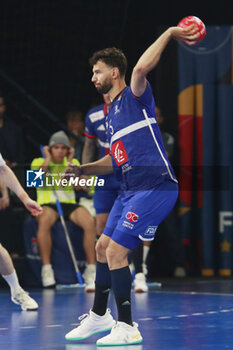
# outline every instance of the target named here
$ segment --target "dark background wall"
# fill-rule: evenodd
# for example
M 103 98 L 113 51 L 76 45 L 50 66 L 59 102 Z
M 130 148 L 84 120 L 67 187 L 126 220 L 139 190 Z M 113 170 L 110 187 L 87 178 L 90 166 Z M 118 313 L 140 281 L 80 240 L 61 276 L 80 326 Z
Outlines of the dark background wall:
M 170 25 L 176 25 L 182 17 L 192 14 L 200 17 L 208 25 L 233 24 L 232 1 L 196 1 L 192 4 L 172 1 L 165 1 L 101 0 L 84 0 L 62 1 L 55 0 L 41 1 L 24 1 L 12 0 L 5 2 L 1 8 L 0 17 L 0 43 L 1 47 L 0 68 L 62 121 L 68 109 L 74 106 L 80 109 L 85 113 L 91 105 L 101 101 L 90 81 L 91 75 L 91 69 L 88 64 L 88 59 L 95 50 L 108 46 L 116 46 L 122 48 L 128 58 L 129 66 L 127 82 L 129 82 L 129 74 L 141 53 L 151 44 L 160 33 Z M 156 98 L 157 104 L 161 106 L 166 118 L 165 128 L 176 136 L 177 130 L 176 114 L 177 78 L 176 42 L 172 41 L 168 46 L 159 65 L 149 76 Z M 57 127 L 39 113 L 29 109 L 32 116 L 40 125 L 53 131 Z M 26 133 L 38 138 L 38 133 L 35 133 L 36 126 L 32 126 L 26 129 Z M 4 86 L 4 93 L 12 96 L 9 88 Z M 14 118 L 20 120 L 19 116 L 13 110 Z

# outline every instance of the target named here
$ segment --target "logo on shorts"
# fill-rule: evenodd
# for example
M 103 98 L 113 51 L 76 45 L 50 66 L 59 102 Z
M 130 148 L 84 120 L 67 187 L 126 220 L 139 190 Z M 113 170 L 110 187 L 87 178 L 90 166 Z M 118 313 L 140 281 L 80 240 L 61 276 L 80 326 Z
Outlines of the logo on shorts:
M 112 154 L 118 166 L 119 166 L 124 163 L 128 161 L 129 160 L 128 157 L 126 150 L 121 140 L 118 141 L 112 145 Z
M 132 212 L 128 212 L 125 217 L 130 221 L 128 222 L 137 222 L 139 217 L 136 213 Z
M 156 231 L 158 226 L 148 226 L 147 231 L 146 229 L 145 235 L 149 236 L 153 236 L 154 235 Z
M 43 187 L 44 183 L 44 179 L 43 176 L 45 173 L 42 169 L 36 170 L 27 170 L 26 179 L 26 186 L 29 187 Z

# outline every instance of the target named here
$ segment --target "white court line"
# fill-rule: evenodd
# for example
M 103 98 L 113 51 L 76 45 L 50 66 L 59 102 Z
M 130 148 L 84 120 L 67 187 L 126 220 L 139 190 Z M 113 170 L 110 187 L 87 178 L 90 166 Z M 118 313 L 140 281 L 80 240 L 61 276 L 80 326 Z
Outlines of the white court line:
M 233 310 L 229 309 L 231 310 L 227 309 L 223 309 L 218 312 L 225 312 L 226 313 L 227 312 L 231 312 Z
M 212 310 L 204 312 L 194 313 L 188 314 L 184 314 L 168 316 L 161 316 L 156 318 L 159 319 L 165 319 L 178 318 L 183 318 L 195 316 L 202 316 L 206 315 L 217 314 L 221 312 L 225 313 L 232 312 L 233 310 L 233 309 L 224 309 L 220 310 Z
M 181 315 L 177 315 L 174 317 L 182 318 L 190 316 L 188 315 L 185 314 Z
M 214 310 L 210 310 L 210 311 L 196 313 L 188 314 L 171 315 L 163 316 L 156 317 L 156 319 L 161 320 L 166 320 L 174 318 L 183 318 L 195 316 L 201 316 L 206 315 L 217 314 L 221 312 L 224 313 L 233 312 L 233 308 L 229 308 L 231 309 Z M 53 328 L 60 327 L 64 326 L 61 324 L 50 324 L 48 325 L 43 326 L 47 328 Z M 33 329 L 37 328 L 37 326 L 21 326 L 20 329 Z M 150 321 L 154 319 L 149 317 L 147 318 L 140 318 L 139 321 Z M 0 328 L 0 332 L 1 331 L 9 330 L 9 328 Z M 76 326 L 80 323 L 71 323 L 71 325 Z
M 164 291 L 158 290 L 151 290 L 151 292 L 159 294 L 174 294 L 195 295 L 199 295 L 216 296 L 220 296 L 233 297 L 233 293 L 220 293 L 204 292 L 184 291 L 179 291 L 181 292 L 175 291 L 168 291 L 162 290 Z

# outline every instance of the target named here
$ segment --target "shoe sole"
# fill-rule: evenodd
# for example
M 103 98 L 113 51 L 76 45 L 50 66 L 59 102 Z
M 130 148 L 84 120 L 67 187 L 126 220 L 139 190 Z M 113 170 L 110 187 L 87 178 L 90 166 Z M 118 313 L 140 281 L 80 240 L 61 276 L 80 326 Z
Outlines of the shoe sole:
M 149 290 L 145 290 L 138 288 L 139 289 L 135 289 L 134 292 L 137 293 L 147 293 L 148 291 Z
M 47 287 L 47 289 L 51 288 L 55 288 L 56 286 L 56 281 L 54 284 L 48 285 L 43 285 L 43 288 L 46 289 Z
M 133 342 L 128 343 L 112 344 L 108 343 L 110 344 L 100 343 L 96 343 L 97 347 L 100 346 L 107 346 L 105 347 L 112 346 L 125 346 L 138 344 L 142 343 L 143 339 L 141 339 L 141 340 Z
M 81 337 L 69 338 L 65 337 L 66 340 L 73 341 L 77 341 L 84 340 L 96 334 L 109 331 L 111 330 L 113 326 L 111 328 L 107 328 L 107 329 L 95 332 L 85 337 Z
M 25 308 L 21 306 L 21 304 L 11 299 L 12 302 L 16 305 L 20 306 L 22 311 L 34 311 L 38 310 L 39 306 L 38 306 L 34 308 Z
M 32 308 L 34 309 L 30 308 L 31 309 L 27 308 L 26 309 L 21 307 L 22 311 L 30 311 L 28 312 L 33 311 L 37 311 L 38 310 L 38 306 L 37 308 Z

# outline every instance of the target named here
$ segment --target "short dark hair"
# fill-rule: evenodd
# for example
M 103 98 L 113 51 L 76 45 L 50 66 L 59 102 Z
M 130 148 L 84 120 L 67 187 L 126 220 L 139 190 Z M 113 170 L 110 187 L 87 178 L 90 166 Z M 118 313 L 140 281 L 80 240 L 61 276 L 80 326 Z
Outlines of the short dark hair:
M 92 66 L 96 64 L 99 60 L 104 62 L 106 64 L 111 67 L 117 67 L 119 70 L 121 76 L 125 76 L 127 68 L 127 61 L 126 57 L 122 51 L 121 50 L 114 47 L 110 47 L 112 48 L 106 48 L 102 50 L 96 51 L 89 60 L 90 65 Z

